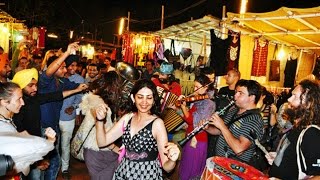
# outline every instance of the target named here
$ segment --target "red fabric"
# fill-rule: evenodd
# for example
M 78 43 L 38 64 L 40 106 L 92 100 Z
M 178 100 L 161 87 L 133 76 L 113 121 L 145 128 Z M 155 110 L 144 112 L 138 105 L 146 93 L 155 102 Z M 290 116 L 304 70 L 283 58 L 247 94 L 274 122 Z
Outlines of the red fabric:
M 40 27 L 42 28 L 39 28 L 39 34 L 37 46 L 39 48 L 44 48 L 45 46 L 45 35 L 46 29 L 44 27 Z
M 111 60 L 116 60 L 116 49 L 117 48 L 113 49 L 111 54 L 110 55 Z
M 159 79 L 154 79 L 152 80 L 155 85 L 161 87 L 167 91 L 168 91 L 178 96 L 179 96 L 182 94 L 181 90 L 182 92 L 181 88 L 182 89 L 179 83 L 175 82 L 173 82 L 170 86 L 169 84 L 169 89 L 168 89 L 163 86 L 164 85 L 160 83 Z
M 253 60 L 251 74 L 253 76 L 266 76 L 267 65 L 268 47 L 268 41 L 266 41 L 264 46 L 263 46 L 259 43 L 259 39 L 257 38 L 255 41 L 255 47 L 253 55 Z
M 194 105 L 189 111 L 190 115 L 187 119 L 186 116 L 184 119 L 185 121 L 188 125 L 187 130 L 186 129 L 187 134 L 191 132 L 194 128 L 193 123 L 193 118 L 192 114 L 196 111 L 196 107 Z M 208 141 L 207 134 L 205 131 L 202 131 L 195 136 L 197 140 L 197 141 L 206 142 Z
M 132 41 L 133 42 L 132 36 L 129 35 L 131 34 L 125 34 L 123 37 L 123 59 L 124 61 L 129 63 L 132 64 L 134 63 L 134 50 L 132 46 L 131 45 Z

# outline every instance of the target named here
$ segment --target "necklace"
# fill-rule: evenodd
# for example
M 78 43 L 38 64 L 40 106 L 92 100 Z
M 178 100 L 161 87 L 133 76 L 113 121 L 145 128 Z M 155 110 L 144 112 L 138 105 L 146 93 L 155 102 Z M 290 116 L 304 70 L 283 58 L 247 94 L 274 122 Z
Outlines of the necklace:
M 17 129 L 17 128 L 12 119 L 13 118 L 7 118 L 1 114 L 0 115 L 3 119 L 0 119 L 0 121 L 1 121 L 11 124 L 13 126 L 14 126 L 15 129 Z

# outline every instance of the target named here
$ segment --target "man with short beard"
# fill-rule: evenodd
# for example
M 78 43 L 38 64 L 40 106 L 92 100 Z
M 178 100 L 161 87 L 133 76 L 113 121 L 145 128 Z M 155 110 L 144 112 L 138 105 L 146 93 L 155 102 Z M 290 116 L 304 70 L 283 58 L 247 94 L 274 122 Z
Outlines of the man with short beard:
M 8 60 L 4 59 L 1 59 L 0 62 L 0 82 L 3 83 L 8 82 L 9 80 L 9 78 L 12 72 L 11 69 L 10 65 Z
M 22 70 L 16 73 L 11 81 L 19 85 L 23 92 L 23 98 L 25 105 L 21 107 L 20 112 L 16 114 L 14 114 L 13 119 L 14 122 L 17 127 L 17 132 L 27 131 L 29 134 L 41 137 L 40 114 L 40 105 L 47 102 L 57 101 L 61 101 L 65 97 L 78 92 L 82 91 L 86 87 L 80 86 L 76 89 L 62 92 L 62 91 L 55 92 L 44 94 L 37 94 L 38 89 L 37 85 L 38 81 L 38 71 L 35 68 Z M 44 161 L 36 163 L 32 166 L 28 178 L 33 179 L 40 179 L 40 169 L 43 170 L 48 166 L 48 163 L 44 163 Z
M 181 94 L 181 88 L 180 84 L 175 81 L 175 78 L 173 74 L 172 75 L 174 68 L 173 70 L 173 65 L 166 62 L 163 62 L 160 67 L 159 72 L 159 77 L 152 80 L 155 85 L 160 87 L 163 88 L 164 88 L 164 90 L 172 93 L 178 96 L 182 95 Z
M 64 77 L 66 72 L 67 72 L 65 60 L 72 52 L 76 51 L 79 47 L 78 43 L 73 43 L 68 45 L 67 51 L 58 57 L 50 57 L 47 63 L 48 68 L 40 75 L 39 80 L 39 93 L 41 94 L 53 92 L 58 91 L 71 90 L 77 88 L 79 84 L 72 82 L 68 79 Z M 63 101 L 56 101 L 54 102 L 50 102 L 40 105 L 41 113 L 41 128 L 44 129 L 50 127 L 56 131 L 57 133 L 56 149 L 49 153 L 50 159 L 50 164 L 49 168 L 45 171 L 45 180 L 56 180 L 60 166 L 59 144 L 59 140 L 60 134 L 59 127 L 60 111 L 62 107 Z
M 308 80 L 302 80 L 296 88 L 292 91 L 292 95 L 288 100 L 288 110 L 287 114 L 291 116 L 289 119 L 294 119 L 293 128 L 286 133 L 282 138 L 277 149 L 277 152 L 269 152 L 266 156 L 271 167 L 268 176 L 283 179 L 316 179 L 320 178 L 320 145 L 319 141 L 320 137 L 320 88 L 315 82 Z M 308 176 L 301 177 L 299 171 L 299 164 L 301 168 L 301 172 L 305 173 Z M 297 143 L 301 137 L 301 144 Z M 298 159 L 298 154 L 300 158 L 300 162 Z

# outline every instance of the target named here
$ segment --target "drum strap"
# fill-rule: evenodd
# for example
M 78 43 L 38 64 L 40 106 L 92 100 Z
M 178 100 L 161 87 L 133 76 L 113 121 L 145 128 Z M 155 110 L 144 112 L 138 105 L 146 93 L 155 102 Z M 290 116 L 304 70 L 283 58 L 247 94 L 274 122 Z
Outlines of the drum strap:
M 242 118 L 246 117 L 250 115 L 260 113 L 256 110 L 258 109 L 252 109 L 254 110 L 250 110 L 246 113 L 244 113 L 239 116 L 235 118 L 235 116 L 238 114 L 234 114 L 231 121 L 226 124 L 227 127 L 229 127 L 235 122 Z

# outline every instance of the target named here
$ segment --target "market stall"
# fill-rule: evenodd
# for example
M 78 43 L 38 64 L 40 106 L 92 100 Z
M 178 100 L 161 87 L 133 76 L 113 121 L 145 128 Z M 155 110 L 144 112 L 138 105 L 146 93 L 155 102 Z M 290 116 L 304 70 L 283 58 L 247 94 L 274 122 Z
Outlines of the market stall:
M 4 50 L 5 53 L 8 53 L 10 48 L 10 47 L 14 46 L 14 43 L 19 41 L 24 38 L 22 37 L 27 34 L 28 34 L 28 30 L 26 26 L 22 23 L 24 22 L 18 20 L 14 18 L 10 15 L 4 11 L 0 9 L 0 45 Z M 10 43 L 11 41 L 11 45 Z
M 241 73 L 241 77 L 245 79 L 255 79 L 264 85 L 270 88 L 276 87 L 281 88 L 285 85 L 285 72 L 293 73 L 293 84 L 310 75 L 313 69 L 316 57 L 320 52 L 320 39 L 319 35 L 320 7 L 304 9 L 295 9 L 283 7 L 275 11 L 266 13 L 247 13 L 243 14 L 227 13 L 227 18 L 220 20 L 211 16 L 206 16 L 202 18 L 177 25 L 172 26 L 154 33 L 164 39 L 165 47 L 170 49 L 170 43 L 172 39 L 177 44 L 182 44 L 186 45 L 193 44 L 198 44 L 198 47 L 203 47 L 203 41 L 206 45 L 206 56 L 219 53 L 219 51 L 211 51 L 210 45 L 212 45 L 212 34 L 224 41 L 225 36 L 234 38 L 234 33 L 239 33 L 240 39 L 240 52 L 238 68 Z M 192 50 L 195 54 L 200 52 L 200 48 L 196 50 L 197 45 L 192 45 Z M 228 65 L 228 60 L 223 60 L 219 59 L 218 63 Z M 224 78 L 219 78 L 218 86 L 224 85 Z M 226 49 L 230 51 L 230 45 Z M 292 78 L 292 74 L 286 76 Z M 262 61 L 263 66 L 259 67 Z M 219 61 L 227 62 L 225 64 Z

